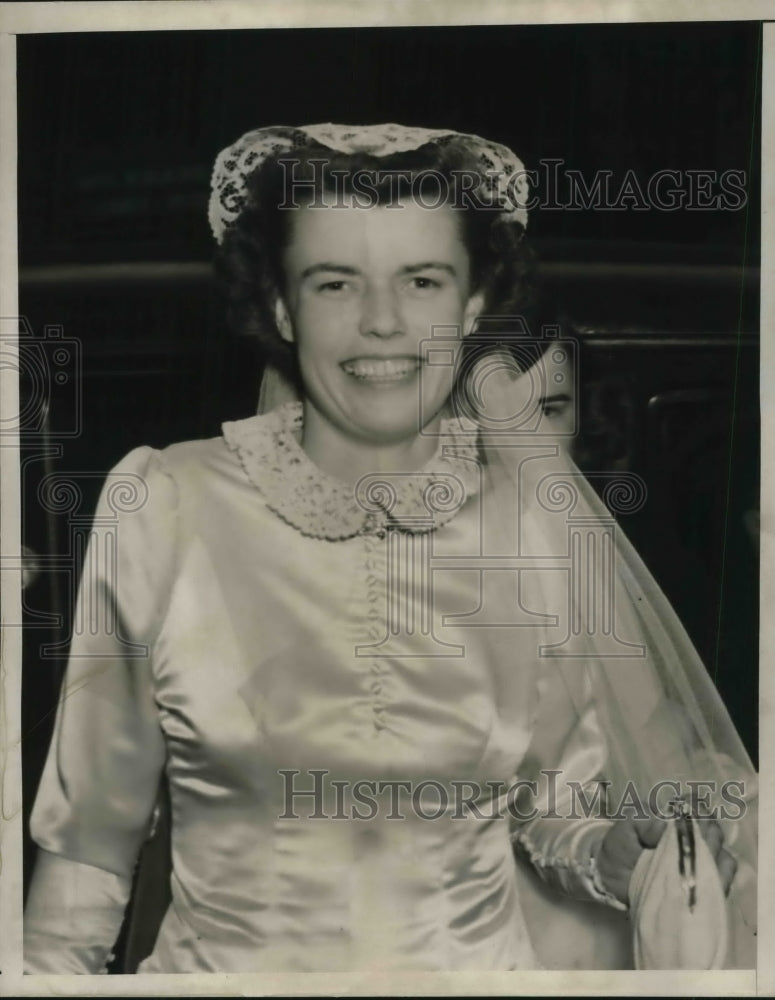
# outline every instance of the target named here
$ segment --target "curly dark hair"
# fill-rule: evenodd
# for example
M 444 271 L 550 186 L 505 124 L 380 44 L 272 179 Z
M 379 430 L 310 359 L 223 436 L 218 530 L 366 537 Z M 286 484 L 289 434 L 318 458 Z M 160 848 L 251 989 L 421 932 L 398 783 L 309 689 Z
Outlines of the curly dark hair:
M 290 240 L 292 212 L 281 209 L 301 185 L 307 185 L 310 201 L 318 191 L 337 196 L 354 194 L 353 177 L 368 175 L 375 179 L 369 191 L 376 204 L 385 204 L 409 191 L 439 198 L 439 174 L 447 183 L 447 192 L 459 191 L 460 178 L 479 172 L 480 168 L 463 142 L 452 139 L 445 142 L 430 142 L 412 151 L 377 157 L 365 153 L 341 154 L 313 142 L 281 157 L 268 159 L 248 177 L 246 205 L 237 219 L 227 230 L 215 258 L 215 272 L 226 301 L 230 327 L 236 334 L 257 338 L 263 358 L 300 388 L 300 380 L 294 346 L 281 338 L 273 312 L 277 297 L 284 294 L 283 254 Z M 470 263 L 472 291 L 484 293 L 484 312 L 490 316 L 528 315 L 534 300 L 535 259 L 524 239 L 522 224 L 505 221 L 500 212 L 471 197 L 454 201 Z M 506 335 L 496 333 L 478 341 L 476 351 L 504 345 Z M 295 189 L 289 193 L 289 176 Z

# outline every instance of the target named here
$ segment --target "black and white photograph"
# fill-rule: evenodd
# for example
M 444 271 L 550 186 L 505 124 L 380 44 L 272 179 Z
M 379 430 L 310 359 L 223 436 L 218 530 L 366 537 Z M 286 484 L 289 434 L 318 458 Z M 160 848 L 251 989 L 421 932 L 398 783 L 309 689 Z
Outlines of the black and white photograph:
M 547 3 L 435 4 L 244 5 L 226 3 L 3 4 L 2 235 L 2 772 L 0 991 L 9 995 L 332 994 L 622 994 L 752 995 L 775 988 L 766 936 L 772 913 L 758 851 L 760 773 L 768 786 L 766 651 L 770 649 L 765 550 L 773 530 L 765 476 L 772 365 L 761 360 L 766 263 L 768 30 L 766 4 L 705 20 L 671 19 L 667 5 L 611 2 L 564 18 Z M 32 26 L 14 27 L 15 5 Z

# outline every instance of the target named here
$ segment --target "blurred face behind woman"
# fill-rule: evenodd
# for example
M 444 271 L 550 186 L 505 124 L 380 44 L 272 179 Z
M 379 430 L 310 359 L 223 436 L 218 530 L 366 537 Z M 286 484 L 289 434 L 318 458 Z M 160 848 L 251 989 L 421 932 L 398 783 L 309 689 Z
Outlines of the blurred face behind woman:
M 438 439 L 433 435 L 451 392 L 455 373 L 453 364 L 425 365 L 423 346 L 436 326 L 465 337 L 482 307 L 482 296 L 471 292 L 470 262 L 455 210 L 446 205 L 427 207 L 406 197 L 398 205 L 302 207 L 293 209 L 290 238 L 284 253 L 285 293 L 276 306 L 277 323 L 283 338 L 295 344 L 304 391 L 303 448 L 322 469 L 347 480 L 370 471 L 419 468 L 433 456 Z

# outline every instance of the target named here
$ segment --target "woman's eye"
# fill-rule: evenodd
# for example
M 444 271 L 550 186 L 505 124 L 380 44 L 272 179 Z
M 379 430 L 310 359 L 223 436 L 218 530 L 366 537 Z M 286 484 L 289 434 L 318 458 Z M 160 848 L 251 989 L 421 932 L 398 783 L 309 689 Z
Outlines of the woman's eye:
M 410 285 L 415 290 L 424 291 L 441 288 L 441 283 L 437 280 L 426 276 L 415 276 L 410 279 Z
M 342 280 L 333 280 L 322 283 L 318 286 L 318 291 L 328 292 L 332 292 L 334 293 L 343 291 L 347 284 Z
M 552 418 L 561 416 L 566 410 L 568 403 L 567 401 L 558 401 L 554 402 L 547 402 L 542 405 L 542 412 L 545 417 Z

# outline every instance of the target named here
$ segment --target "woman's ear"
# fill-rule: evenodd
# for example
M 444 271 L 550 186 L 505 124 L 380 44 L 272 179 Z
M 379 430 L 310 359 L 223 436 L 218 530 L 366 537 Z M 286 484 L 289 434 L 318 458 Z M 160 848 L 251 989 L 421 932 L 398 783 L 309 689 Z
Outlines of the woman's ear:
M 283 340 L 290 343 L 294 342 L 293 326 L 286 306 L 282 298 L 278 295 L 275 302 L 275 319 L 277 327 Z
M 480 291 L 470 296 L 464 310 L 462 335 L 465 337 L 471 332 L 477 319 L 481 314 L 484 308 L 484 294 Z

